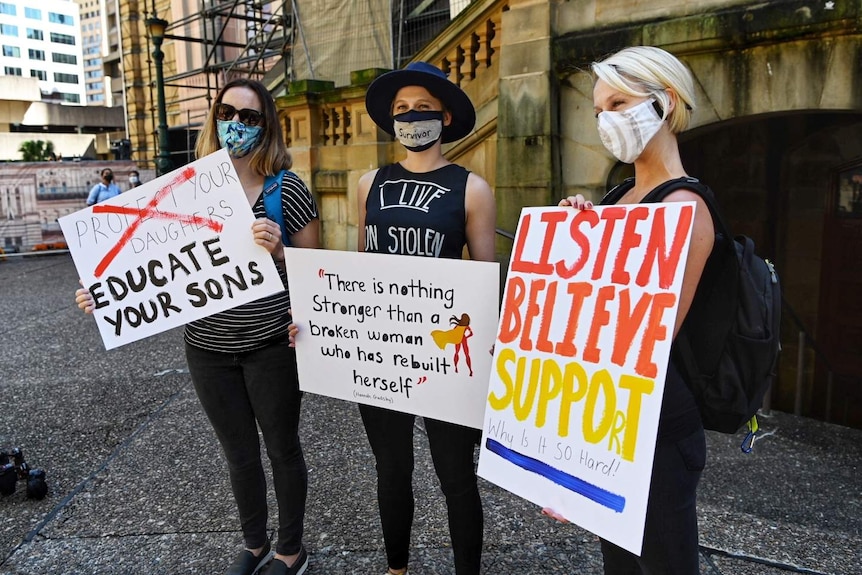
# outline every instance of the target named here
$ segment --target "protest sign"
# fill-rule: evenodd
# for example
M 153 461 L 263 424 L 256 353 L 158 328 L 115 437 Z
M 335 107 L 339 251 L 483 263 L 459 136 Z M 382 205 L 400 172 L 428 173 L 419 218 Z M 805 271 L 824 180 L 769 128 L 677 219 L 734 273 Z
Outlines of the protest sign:
M 530 208 L 522 210 L 506 284 L 488 394 L 478 473 L 488 480 L 543 507 L 549 507 L 575 523 L 633 553 L 640 554 L 659 414 L 677 306 L 687 255 L 695 203 L 670 203 L 602 207 L 581 211 L 569 208 Z
M 91 292 L 97 305 L 94 314 L 105 348 L 111 349 L 280 291 L 284 288 L 274 263 L 266 249 L 254 243 L 251 230 L 254 217 L 227 151 L 219 151 L 108 200 L 61 218 L 59 222 L 83 285 Z
M 478 428 L 482 426 L 491 360 L 490 350 L 496 334 L 499 291 L 499 267 L 497 263 L 365 253 L 290 248 L 285 250 L 293 317 L 300 330 L 296 346 L 300 386 L 305 391 Z

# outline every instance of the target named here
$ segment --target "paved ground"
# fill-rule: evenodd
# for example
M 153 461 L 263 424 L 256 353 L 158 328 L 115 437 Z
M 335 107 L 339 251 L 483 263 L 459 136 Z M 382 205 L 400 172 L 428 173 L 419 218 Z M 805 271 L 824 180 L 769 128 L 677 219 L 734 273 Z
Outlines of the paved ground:
M 22 482 L 14 494 L 0 500 L 0 574 L 221 574 L 242 543 L 219 447 L 198 405 L 185 369 L 179 330 L 105 352 L 92 319 L 82 315 L 72 303 L 77 276 L 67 254 L 0 261 L 0 448 L 21 447 L 29 464 L 46 469 L 50 492 L 42 501 L 26 499 Z M 862 574 L 862 432 L 778 413 L 762 422 L 772 434 L 757 443 L 754 455 L 740 454 L 737 437 L 709 434 L 709 463 L 700 488 L 701 574 L 774 575 L 785 573 Z M 311 555 L 309 574 L 382 574 L 385 565 L 375 503 L 373 462 L 355 405 L 306 394 L 301 431 L 310 470 L 310 494 L 305 542 Z M 596 537 L 576 527 L 559 525 L 540 516 L 537 508 L 481 480 L 486 516 L 485 574 L 600 574 L 601 564 Z M 410 573 L 425 575 L 452 573 L 442 496 L 438 492 L 422 432 L 417 433 L 417 508 Z

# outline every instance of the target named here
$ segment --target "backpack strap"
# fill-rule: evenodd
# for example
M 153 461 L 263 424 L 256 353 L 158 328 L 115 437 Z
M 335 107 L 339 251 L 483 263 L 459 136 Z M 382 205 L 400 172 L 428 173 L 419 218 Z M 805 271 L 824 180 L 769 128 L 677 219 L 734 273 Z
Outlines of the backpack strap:
M 622 196 L 632 188 L 635 182 L 635 178 L 631 177 L 632 178 L 627 178 L 622 182 L 614 187 L 605 194 L 599 202 L 600 205 L 615 205 L 622 197 Z
M 276 174 L 265 177 L 263 192 L 263 201 L 266 214 L 268 219 L 278 224 L 281 230 L 283 245 L 288 246 L 290 243 L 284 220 L 281 192 L 283 179 L 286 175 L 292 173 L 287 170 L 283 169 Z
M 648 193 L 641 201 L 643 203 L 660 202 L 670 193 L 679 189 L 686 189 L 697 193 L 703 200 L 709 210 L 712 217 L 716 232 L 728 240 L 732 240 L 733 236 L 728 225 L 722 216 L 712 191 L 709 187 L 695 178 L 686 176 L 679 178 L 669 180 L 661 184 Z M 728 245 L 733 246 L 728 241 Z

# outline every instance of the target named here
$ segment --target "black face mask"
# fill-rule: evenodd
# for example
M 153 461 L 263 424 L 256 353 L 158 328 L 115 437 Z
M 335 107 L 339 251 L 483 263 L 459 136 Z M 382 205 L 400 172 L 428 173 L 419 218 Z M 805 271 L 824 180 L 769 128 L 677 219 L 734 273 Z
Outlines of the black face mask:
M 113 174 L 106 174 L 104 177 L 105 180 L 110 183 L 113 179 L 114 178 Z

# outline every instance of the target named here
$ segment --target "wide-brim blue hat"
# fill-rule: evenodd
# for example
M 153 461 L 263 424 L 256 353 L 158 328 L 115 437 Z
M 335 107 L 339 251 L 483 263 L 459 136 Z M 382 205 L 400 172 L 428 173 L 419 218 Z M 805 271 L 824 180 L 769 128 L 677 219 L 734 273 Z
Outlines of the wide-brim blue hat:
M 422 86 L 443 103 L 444 107 L 452 116 L 450 124 L 443 127 L 442 138 L 443 144 L 461 139 L 470 133 L 475 125 L 476 117 L 474 106 L 464 91 L 450 80 L 439 68 L 426 62 L 414 62 L 401 69 L 385 73 L 374 80 L 366 91 L 366 108 L 373 121 L 383 130 L 394 136 L 394 128 L 391 107 L 397 92 L 405 86 Z

